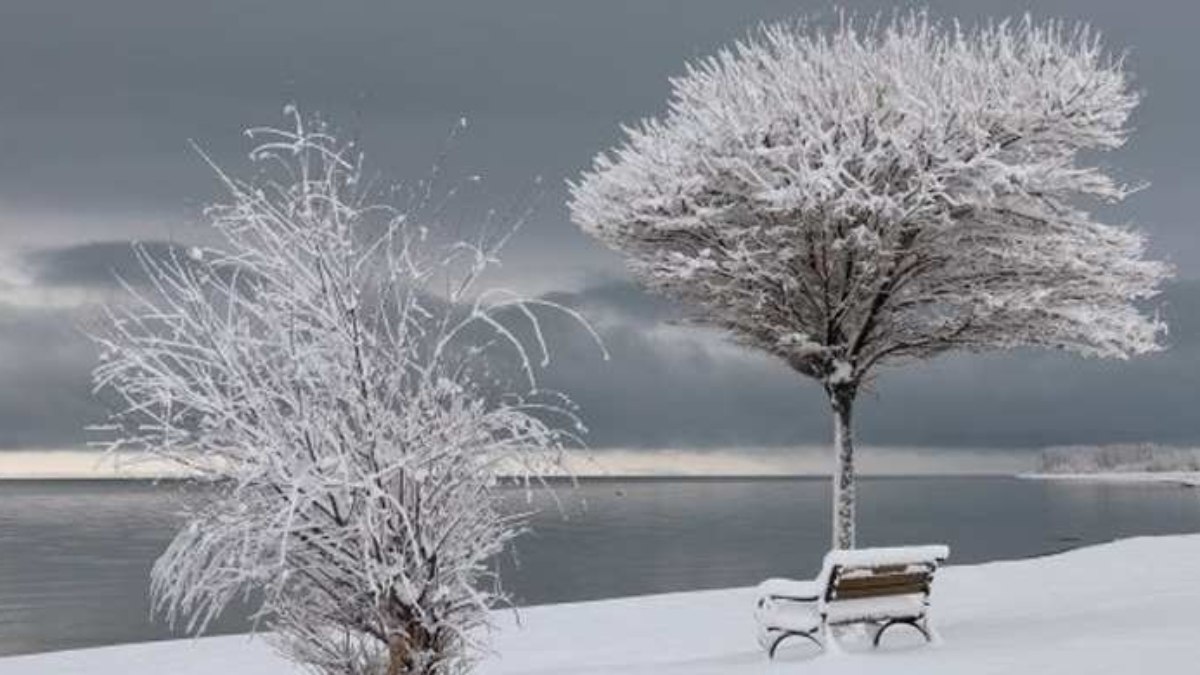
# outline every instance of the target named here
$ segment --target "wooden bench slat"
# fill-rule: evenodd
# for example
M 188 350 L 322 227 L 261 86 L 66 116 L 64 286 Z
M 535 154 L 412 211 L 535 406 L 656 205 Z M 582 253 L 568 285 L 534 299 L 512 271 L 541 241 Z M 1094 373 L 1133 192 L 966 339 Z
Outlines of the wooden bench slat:
M 867 576 L 839 576 L 835 581 L 835 588 L 866 588 L 883 587 L 895 585 L 922 583 L 928 583 L 933 576 L 925 572 L 917 572 L 915 573 L 893 574 L 882 574 Z
M 840 589 L 835 596 L 835 600 L 844 600 L 883 597 L 902 595 L 925 594 L 928 586 L 924 584 L 908 584 L 895 586 L 855 589 Z
M 865 576 L 839 576 L 833 580 L 830 599 L 851 599 L 927 593 L 933 577 L 929 572 L 896 573 Z

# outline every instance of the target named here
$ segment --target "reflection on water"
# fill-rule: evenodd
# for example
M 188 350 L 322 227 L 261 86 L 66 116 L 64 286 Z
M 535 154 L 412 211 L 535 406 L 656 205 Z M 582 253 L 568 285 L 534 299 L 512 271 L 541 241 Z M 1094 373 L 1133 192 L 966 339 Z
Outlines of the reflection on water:
M 535 532 L 519 540 L 516 554 L 501 561 L 506 586 L 519 603 L 528 604 L 749 584 L 774 575 L 808 576 L 816 570 L 829 538 L 829 488 L 826 480 L 723 479 L 719 480 L 611 480 L 586 482 L 575 492 L 563 487 L 564 513 L 548 506 L 535 520 Z M 135 482 L 0 482 L 0 655 L 172 637 L 164 626 L 150 622 L 146 589 L 150 567 L 177 525 L 170 486 Z M 862 545 L 944 542 L 952 546 L 952 562 L 963 563 L 1037 555 L 1126 536 L 1200 531 L 1200 492 L 1166 485 L 1036 482 L 1002 478 L 868 478 L 860 481 L 859 536 Z M 244 630 L 246 625 L 234 615 L 216 625 L 218 631 Z

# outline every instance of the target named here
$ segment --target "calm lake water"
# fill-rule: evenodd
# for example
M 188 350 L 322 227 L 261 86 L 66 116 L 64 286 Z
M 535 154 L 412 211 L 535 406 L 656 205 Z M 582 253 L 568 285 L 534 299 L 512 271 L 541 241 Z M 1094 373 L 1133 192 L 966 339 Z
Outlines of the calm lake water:
M 750 584 L 772 575 L 807 577 L 815 573 L 829 539 L 829 487 L 826 479 L 722 479 L 718 480 L 607 480 L 586 482 L 577 490 L 562 489 L 567 513 L 547 509 L 535 520 L 535 532 L 518 541 L 517 560 L 505 559 L 505 583 L 521 605 Z M 0 482 L 0 655 L 32 652 L 173 637 L 164 626 L 149 621 L 146 589 L 149 569 L 177 526 L 170 483 L 104 482 Z M 951 563 L 1035 556 L 1127 536 L 1200 531 L 1200 491 L 1165 485 L 1036 482 L 1004 478 L 865 478 L 860 483 L 859 539 L 862 546 L 944 542 L 952 547 Z M 239 617 L 229 617 L 216 627 L 221 632 L 246 629 Z

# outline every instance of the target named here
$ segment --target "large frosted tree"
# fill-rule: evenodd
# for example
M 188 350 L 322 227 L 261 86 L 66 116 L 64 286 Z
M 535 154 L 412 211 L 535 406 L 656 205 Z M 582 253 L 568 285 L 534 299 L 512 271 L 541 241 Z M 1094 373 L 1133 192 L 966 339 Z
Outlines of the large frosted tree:
M 1089 28 L 1027 19 L 967 29 L 916 13 L 862 23 L 845 20 L 830 28 L 798 22 L 769 26 L 689 68 L 673 81 L 668 112 L 627 129 L 624 144 L 603 154 L 571 189 L 572 218 L 581 228 L 623 254 L 645 285 L 690 307 L 699 320 L 726 329 L 744 343 L 773 354 L 823 387 L 833 410 L 835 448 L 833 546 L 854 547 L 854 450 L 851 419 L 856 397 L 880 366 L 925 359 L 956 348 L 975 351 L 1029 346 L 1062 349 L 1090 356 L 1124 358 L 1158 349 L 1165 325 L 1138 302 L 1153 297 L 1171 269 L 1144 257 L 1144 236 L 1128 227 L 1102 223 L 1086 208 L 1122 200 L 1131 192 L 1099 165 L 1100 152 L 1119 148 L 1128 136 L 1127 120 L 1138 102 L 1121 59 L 1108 53 Z

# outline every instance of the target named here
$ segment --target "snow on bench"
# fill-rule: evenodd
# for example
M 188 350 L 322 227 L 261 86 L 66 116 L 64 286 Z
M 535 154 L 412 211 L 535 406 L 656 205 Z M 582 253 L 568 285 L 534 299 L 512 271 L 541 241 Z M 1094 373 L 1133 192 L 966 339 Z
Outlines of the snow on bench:
M 764 581 L 758 588 L 759 598 L 755 616 L 759 629 L 759 641 L 772 659 L 781 642 L 791 637 L 803 637 L 822 647 L 837 648 L 829 627 L 856 624 L 878 625 L 873 642 L 877 647 L 884 632 L 891 626 L 901 624 L 913 626 L 930 642 L 935 636 L 928 622 L 929 594 L 936 569 L 949 555 L 949 547 L 942 545 L 924 546 L 875 548 L 830 551 L 825 557 L 820 574 L 815 580 L 803 581 L 776 578 Z

